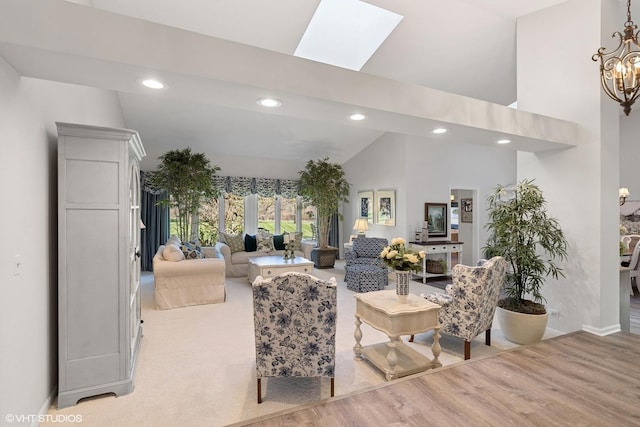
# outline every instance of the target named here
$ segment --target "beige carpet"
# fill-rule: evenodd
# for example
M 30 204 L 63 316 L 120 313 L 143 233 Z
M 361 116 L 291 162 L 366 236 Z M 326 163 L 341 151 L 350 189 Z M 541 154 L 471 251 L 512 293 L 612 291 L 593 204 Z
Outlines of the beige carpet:
M 223 426 L 329 397 L 329 379 L 269 379 L 263 382 L 263 404 L 257 405 L 256 398 L 255 357 L 251 292 L 247 278 L 227 279 L 227 299 L 225 303 L 160 311 L 154 308 L 153 277 L 151 273 L 143 273 L 143 309 L 144 330 L 135 377 L 135 390 L 129 395 L 118 397 L 108 395 L 82 400 L 78 405 L 60 410 L 52 406 L 48 413 L 82 415 L 83 425 L 98 426 Z M 366 362 L 353 360 L 355 300 L 343 281 L 344 274 L 343 263 L 339 261 L 335 269 L 315 270 L 316 275 L 323 278 L 334 276 L 338 282 L 338 317 L 336 345 L 336 396 L 347 394 L 386 382 L 382 374 Z M 515 346 L 502 338 L 498 329 L 493 331 L 493 347 L 484 346 L 482 334 L 472 345 L 472 357 L 482 357 Z M 441 362 L 448 365 L 462 361 L 463 341 L 451 337 L 443 336 Z M 431 333 L 417 335 L 415 342 L 408 345 L 431 358 Z M 364 324 L 362 345 L 386 341 L 386 335 Z M 415 294 L 437 290 L 416 282 L 411 282 L 411 292 Z M 60 425 L 55 423 L 42 423 L 42 427 Z M 391 280 L 389 290 L 395 285 Z

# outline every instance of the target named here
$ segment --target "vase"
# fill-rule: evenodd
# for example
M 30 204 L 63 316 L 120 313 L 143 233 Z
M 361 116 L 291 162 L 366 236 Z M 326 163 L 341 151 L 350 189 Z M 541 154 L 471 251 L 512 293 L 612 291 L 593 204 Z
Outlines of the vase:
M 409 285 L 412 273 L 409 269 L 409 271 L 396 270 L 396 292 L 398 299 L 400 303 L 406 303 L 408 297 L 409 291 Z

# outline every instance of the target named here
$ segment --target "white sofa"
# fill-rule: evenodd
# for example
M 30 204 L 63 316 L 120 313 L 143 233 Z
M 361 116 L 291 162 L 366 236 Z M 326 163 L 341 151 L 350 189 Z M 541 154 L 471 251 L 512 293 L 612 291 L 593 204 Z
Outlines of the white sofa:
M 284 250 L 275 250 L 267 252 L 261 251 L 245 252 L 247 251 L 239 251 L 232 253 L 230 248 L 227 244 L 220 242 L 216 242 L 215 249 L 219 258 L 224 258 L 226 275 L 228 277 L 247 277 L 249 268 L 249 259 L 254 257 L 267 256 L 284 256 Z M 294 254 L 298 257 L 306 257 L 306 253 L 310 253 L 313 244 L 303 241 L 301 244 L 301 250 L 296 250 Z
M 204 247 L 200 249 L 206 258 L 199 259 L 183 259 L 175 261 L 168 260 L 164 257 L 165 245 L 161 245 L 153 258 L 153 269 L 155 284 L 155 300 L 157 309 L 169 309 L 186 306 L 224 302 L 226 297 L 225 278 L 225 261 L 221 258 L 216 258 L 216 250 L 212 247 Z

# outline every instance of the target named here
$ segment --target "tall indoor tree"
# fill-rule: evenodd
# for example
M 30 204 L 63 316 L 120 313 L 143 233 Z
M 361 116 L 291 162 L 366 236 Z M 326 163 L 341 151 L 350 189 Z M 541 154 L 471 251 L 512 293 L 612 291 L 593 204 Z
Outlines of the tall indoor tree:
M 181 150 L 171 150 L 159 157 L 160 163 L 157 170 L 151 173 L 151 180 L 154 186 L 164 189 L 168 192 L 170 198 L 159 202 L 177 209 L 177 231 L 182 241 L 198 241 L 198 236 L 197 224 L 193 223 L 197 216 L 202 202 L 206 199 L 216 198 L 218 194 L 214 176 L 221 169 L 216 165 L 211 166 L 210 161 L 203 153 L 193 153 L 188 147 Z

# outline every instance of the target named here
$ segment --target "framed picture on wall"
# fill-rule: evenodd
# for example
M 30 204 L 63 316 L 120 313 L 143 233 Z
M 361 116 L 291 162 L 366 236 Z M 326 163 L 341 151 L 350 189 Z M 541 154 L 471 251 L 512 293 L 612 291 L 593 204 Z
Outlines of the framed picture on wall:
M 376 223 L 380 225 L 392 226 L 396 226 L 395 195 L 395 190 L 381 190 L 375 192 L 375 210 L 374 214 Z
M 367 218 L 368 222 L 369 223 L 373 224 L 374 220 L 374 202 L 373 191 L 358 191 L 358 218 Z
M 473 223 L 473 200 L 469 198 L 464 198 L 466 199 L 461 199 L 460 216 L 461 222 L 466 223 Z
M 425 220 L 428 224 L 428 233 L 429 237 L 446 237 L 448 233 L 448 229 L 447 204 L 443 203 L 425 203 Z

